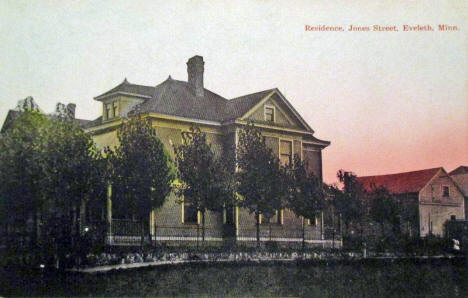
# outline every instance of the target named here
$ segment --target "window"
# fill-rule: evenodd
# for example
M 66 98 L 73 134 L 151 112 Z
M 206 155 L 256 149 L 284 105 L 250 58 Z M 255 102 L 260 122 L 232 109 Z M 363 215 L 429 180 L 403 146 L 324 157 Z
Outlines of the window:
M 284 224 L 283 223 L 283 209 L 279 210 L 277 210 L 276 213 L 276 223 L 280 225 Z
M 110 119 L 111 117 L 111 113 L 110 115 L 111 109 L 111 108 L 110 104 L 106 104 L 104 105 L 105 107 L 105 119 Z
M 283 141 L 283 139 L 280 143 L 280 160 L 283 165 L 287 165 L 291 164 L 292 160 L 292 142 L 290 141 Z
M 449 186 L 442 186 L 443 193 L 443 197 L 449 197 L 450 195 L 450 191 Z
M 275 118 L 274 111 L 275 113 L 274 107 L 271 107 L 265 106 L 265 111 L 264 109 L 265 115 L 265 121 L 272 122 L 274 122 Z
M 185 223 L 197 224 L 198 222 L 198 212 L 196 208 L 192 205 L 184 202 L 183 205 L 183 211 L 182 218 L 182 222 Z
M 308 219 L 307 220 L 307 224 L 311 226 L 316 226 L 317 224 L 318 219 L 316 218 L 318 217 L 314 216 Z
M 283 223 L 283 211 L 282 209 L 280 210 L 276 210 L 274 215 L 272 217 L 268 218 L 260 214 L 260 224 L 277 224 L 282 225 Z
M 118 107 L 118 102 L 113 102 L 112 105 L 113 113 L 113 117 L 117 117 L 119 116 Z

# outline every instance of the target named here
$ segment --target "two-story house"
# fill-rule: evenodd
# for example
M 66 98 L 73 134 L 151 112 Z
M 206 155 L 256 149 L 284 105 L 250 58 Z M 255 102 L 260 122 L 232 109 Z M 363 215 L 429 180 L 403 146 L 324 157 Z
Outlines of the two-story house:
M 93 99 L 102 102 L 102 116 L 86 124 L 86 131 L 90 133 L 99 148 L 118 146 L 117 131 L 122 118 L 140 114 L 150 118 L 158 136 L 173 158 L 173 146 L 181 144 L 182 140 L 181 133 L 196 125 L 207 134 L 207 140 L 218 155 L 229 154 L 228 150 L 237 144 L 239 129 L 251 121 L 261 130 L 267 144 L 282 162 L 289 162 L 295 153 L 308 161 L 310 171 L 322 178 L 322 150 L 331 143 L 314 137 L 314 131 L 299 114 L 281 92 L 276 88 L 262 91 L 230 99 L 225 98 L 204 88 L 204 62 L 202 56 L 194 56 L 187 61 L 188 81 L 179 81 L 169 77 L 157 86 L 146 86 L 129 83 L 126 79 L 120 84 Z M 199 215 L 172 194 L 160 209 L 151 211 L 150 222 L 150 230 L 157 241 L 192 241 L 197 239 L 197 224 L 200 220 Z M 223 214 L 209 212 L 206 217 L 206 241 L 222 241 L 223 224 L 234 224 L 237 241 L 255 241 L 255 218 L 247 211 L 239 207 L 232 210 L 225 210 Z M 267 225 L 264 221 L 261 226 L 261 241 L 271 240 L 293 242 L 301 241 L 302 218 L 298 217 L 289 210 L 278 210 L 277 215 Z M 319 216 L 317 219 L 307 220 L 306 239 L 308 243 L 323 243 L 323 228 Z M 113 227 L 114 241 L 118 240 L 119 230 Z

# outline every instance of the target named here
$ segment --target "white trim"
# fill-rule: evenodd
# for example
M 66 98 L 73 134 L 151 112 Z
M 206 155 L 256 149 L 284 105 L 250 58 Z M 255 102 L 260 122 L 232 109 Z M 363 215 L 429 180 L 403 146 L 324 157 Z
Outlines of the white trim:
M 323 143 L 317 142 L 304 141 L 301 143 L 305 144 L 318 145 L 323 146 Z
M 120 91 L 117 91 L 112 93 L 104 95 L 103 95 L 96 97 L 94 97 L 95 100 L 99 100 L 116 95 L 125 95 L 137 97 L 150 99 L 153 97 L 151 96 L 144 95 L 133 93 L 124 92 Z
M 265 104 L 264 107 L 264 121 L 270 122 L 272 121 L 267 120 L 266 114 L 266 110 L 267 108 L 272 109 L 273 109 L 273 121 L 271 122 L 276 123 L 276 107 L 273 105 L 269 105 Z
M 302 242 L 302 238 L 274 238 L 264 237 L 260 237 L 260 241 L 264 241 L 264 242 L 268 241 L 287 242 Z M 307 240 L 306 238 L 305 242 L 308 243 L 323 244 L 328 243 L 332 244 L 334 241 L 337 246 L 341 245 L 341 240 L 330 240 L 332 239 L 322 240 L 317 239 L 315 240 Z M 257 237 L 237 237 L 236 241 L 257 241 Z
M 243 120 L 247 118 L 251 115 L 267 101 L 275 92 L 274 90 L 272 91 L 262 99 L 248 111 L 243 115 L 239 118 L 237 119 Z
M 314 131 L 300 115 L 289 102 L 280 91 L 276 88 L 275 91 L 284 102 L 286 105 L 293 113 L 304 126 L 305 127 L 313 133 L 314 133 Z
M 221 123 L 219 122 L 206 120 L 202 120 L 182 117 L 169 115 L 157 113 L 153 113 L 152 112 L 148 113 L 142 113 L 142 115 L 146 114 L 150 117 L 168 120 L 174 120 L 184 122 L 196 123 L 201 124 L 216 126 L 221 126 Z

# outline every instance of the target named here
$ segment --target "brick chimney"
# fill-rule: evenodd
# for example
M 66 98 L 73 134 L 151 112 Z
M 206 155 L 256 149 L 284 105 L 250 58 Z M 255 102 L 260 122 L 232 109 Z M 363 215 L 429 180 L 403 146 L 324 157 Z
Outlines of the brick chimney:
M 204 74 L 204 64 L 203 57 L 201 56 L 194 56 L 188 60 L 187 65 L 188 78 L 188 82 L 192 87 L 196 96 L 199 97 L 203 97 L 204 95 L 203 72 Z

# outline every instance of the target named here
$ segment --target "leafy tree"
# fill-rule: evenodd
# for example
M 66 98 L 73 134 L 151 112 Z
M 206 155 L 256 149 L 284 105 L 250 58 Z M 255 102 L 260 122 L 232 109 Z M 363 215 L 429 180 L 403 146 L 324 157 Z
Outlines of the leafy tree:
M 97 162 L 101 157 L 101 152 L 97 150 L 93 141 L 90 136 L 86 133 L 75 123 L 68 118 L 59 116 L 53 120 L 49 133 L 49 137 L 46 146 L 45 166 L 47 174 L 45 178 L 46 194 L 56 211 L 56 215 L 63 219 L 63 222 L 70 222 L 66 225 L 77 235 L 80 231 L 79 222 L 84 219 L 83 212 L 84 214 L 86 204 L 90 197 L 101 194 L 104 183 L 102 175 L 99 171 Z
M 324 197 L 320 180 L 312 173 L 307 170 L 307 161 L 303 160 L 296 154 L 294 157 L 294 163 L 288 167 L 290 194 L 289 192 L 287 205 L 289 209 L 293 210 L 296 215 L 303 217 L 302 226 L 302 246 L 305 247 L 305 219 L 309 219 L 312 220 L 319 212 L 323 210 L 324 204 Z
M 191 127 L 189 132 L 182 133 L 183 140 L 183 144 L 175 147 L 176 158 L 176 162 L 178 170 L 178 177 L 181 183 L 177 190 L 177 194 L 183 198 L 184 202 L 189 204 L 197 210 L 201 214 L 202 228 L 202 241 L 205 241 L 205 215 L 207 210 L 218 212 L 222 211 L 225 204 L 232 204 L 233 196 L 233 190 L 227 173 L 229 169 L 226 164 L 221 159 L 216 158 L 215 154 L 206 140 L 206 134 L 201 132 L 199 128 Z
M 257 245 L 260 245 L 260 215 L 268 219 L 274 215 L 276 210 L 280 210 L 283 206 L 287 191 L 285 180 L 285 173 L 281 166 L 278 159 L 266 145 L 259 130 L 252 124 L 248 124 L 239 131 L 239 138 L 238 145 L 236 149 L 237 175 L 237 192 L 242 197 L 239 202 L 240 206 L 248 209 L 250 213 L 254 213 L 256 221 L 256 231 Z
M 400 222 L 399 221 L 399 207 L 397 202 L 392 196 L 386 188 L 382 186 L 376 187 L 373 184 L 371 191 L 368 195 L 369 205 L 369 211 L 371 219 L 380 225 L 381 229 L 382 236 L 385 236 L 385 224 L 389 223 L 394 231 L 398 231 Z
M 23 234 L 27 232 L 27 220 L 32 217 L 33 221 L 33 228 L 30 230 L 31 244 L 34 248 L 37 244 L 38 226 L 38 219 L 39 213 L 45 201 L 44 190 L 44 180 L 46 173 L 44 160 L 46 155 L 46 146 L 48 129 L 50 126 L 50 121 L 38 111 L 27 109 L 9 125 L 9 127 L 0 138 L 0 197 L 3 201 L 2 207 L 8 209 L 4 212 L 9 216 L 6 218 L 2 218 L 12 230 L 19 231 Z
M 128 211 L 136 216 L 142 223 L 141 243 L 143 246 L 144 240 L 144 226 L 149 227 L 149 213 L 154 209 L 162 206 L 171 189 L 171 185 L 174 178 L 174 171 L 168 154 L 165 150 L 163 144 L 156 135 L 149 119 L 141 116 L 137 116 L 124 121 L 118 131 L 118 138 L 120 146 L 115 149 L 115 154 L 113 158 L 114 184 L 114 192 L 115 196 L 121 203 L 128 207 Z M 148 228 L 148 235 L 151 243 L 151 236 Z
M 69 118 L 60 116 L 48 117 L 41 114 L 36 110 L 26 109 L 21 112 L 18 118 L 12 121 L 0 140 L 0 179 L 4 182 L 0 187 L 2 206 L 9 209 L 7 221 L 16 229 L 24 228 L 29 218 L 33 218 L 33 226 L 31 230 L 31 243 L 34 248 L 39 244 L 43 247 L 55 247 L 55 253 L 64 249 L 57 249 L 64 244 L 73 245 L 71 235 L 79 236 L 79 211 L 83 211 L 86 201 L 100 186 L 99 174 L 97 176 L 94 162 L 99 155 L 90 137 Z M 39 230 L 39 217 L 42 225 Z M 66 249 L 73 249 L 71 245 Z
M 364 190 L 361 184 L 357 181 L 357 177 L 351 172 L 340 170 L 337 174 L 338 179 L 343 184 L 343 188 L 341 191 L 336 187 L 330 187 L 333 194 L 332 199 L 332 204 L 334 208 L 341 216 L 345 227 L 345 231 L 348 231 L 350 224 L 359 224 L 361 227 L 361 233 L 363 228 L 363 222 L 366 206 L 364 199 Z

